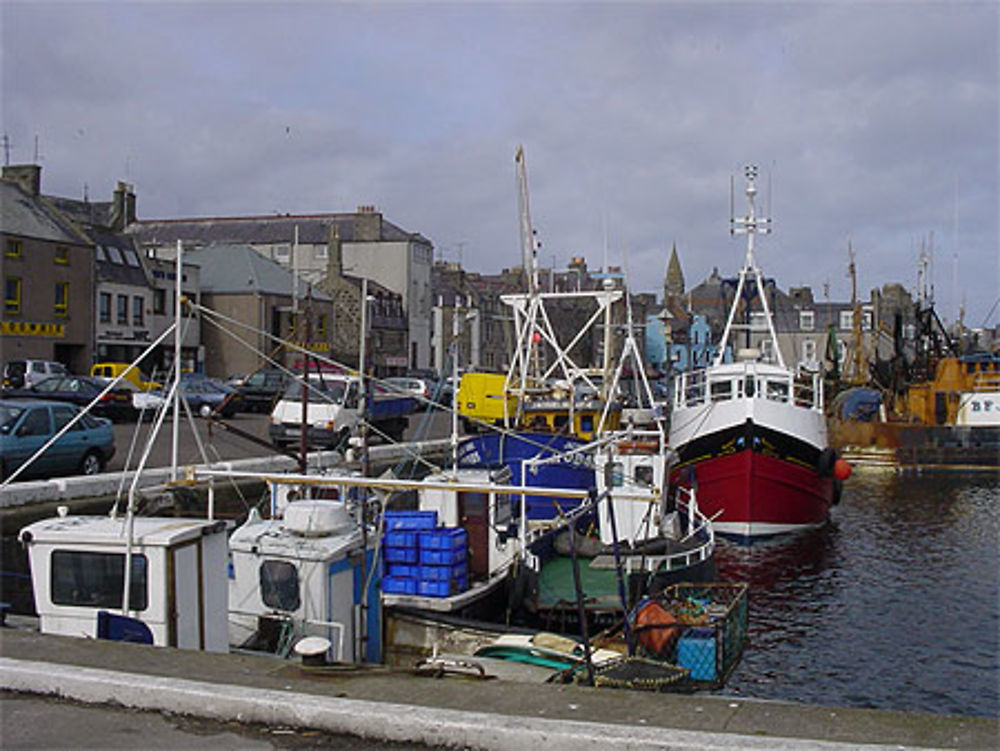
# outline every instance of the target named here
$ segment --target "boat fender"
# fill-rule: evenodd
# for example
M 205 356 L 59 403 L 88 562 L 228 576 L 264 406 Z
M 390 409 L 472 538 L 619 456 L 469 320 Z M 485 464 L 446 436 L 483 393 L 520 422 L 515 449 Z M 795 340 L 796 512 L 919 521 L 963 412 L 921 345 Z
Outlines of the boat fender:
M 833 448 L 827 447 L 821 452 L 817 461 L 817 470 L 821 476 L 832 476 L 835 464 L 838 458 L 836 452 Z

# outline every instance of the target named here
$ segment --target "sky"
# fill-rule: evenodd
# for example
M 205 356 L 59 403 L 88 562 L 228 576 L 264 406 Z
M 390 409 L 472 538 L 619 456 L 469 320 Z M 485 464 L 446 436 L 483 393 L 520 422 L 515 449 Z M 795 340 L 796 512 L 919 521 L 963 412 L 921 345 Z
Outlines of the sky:
M 810 285 L 819 300 L 849 301 L 848 246 L 854 249 L 860 293 L 893 281 L 915 292 L 921 248 L 932 255 L 935 302 L 940 316 L 953 322 L 964 304 L 966 326 L 1000 324 L 998 29 L 1000 2 L 541 2 L 16 2 L 0 0 L 0 108 L 11 164 L 40 162 L 44 194 L 108 201 L 118 179 L 135 185 L 139 219 L 342 212 L 374 204 L 390 222 L 431 239 L 437 257 L 486 274 L 521 263 L 514 151 L 525 146 L 532 221 L 541 243 L 540 265 L 564 267 L 573 256 L 584 256 L 591 268 L 623 264 L 632 290 L 660 292 L 671 247 L 676 247 L 689 289 L 713 271 L 733 277 L 744 260 L 745 239 L 729 235 L 730 179 L 735 176 L 740 215 L 743 165 L 759 165 L 760 208 L 772 218 L 774 233 L 757 241 L 757 262 L 783 288 Z

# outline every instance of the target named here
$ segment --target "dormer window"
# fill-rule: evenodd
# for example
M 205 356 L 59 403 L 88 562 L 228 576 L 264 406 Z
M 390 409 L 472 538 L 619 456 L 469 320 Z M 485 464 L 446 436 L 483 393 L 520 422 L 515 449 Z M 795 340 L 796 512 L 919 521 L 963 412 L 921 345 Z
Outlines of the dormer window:
M 800 330 L 807 331 L 811 331 L 815 330 L 815 313 L 811 310 L 801 310 L 799 313 L 799 324 Z

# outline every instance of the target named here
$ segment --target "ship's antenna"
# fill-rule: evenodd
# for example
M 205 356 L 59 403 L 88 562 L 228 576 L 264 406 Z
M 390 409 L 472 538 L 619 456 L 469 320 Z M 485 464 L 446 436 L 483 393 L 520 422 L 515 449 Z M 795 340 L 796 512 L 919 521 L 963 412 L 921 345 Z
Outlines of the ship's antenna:
M 4 162 L 5 166 L 9 166 L 10 162 L 11 140 L 5 131 L 2 136 L 2 141 L 4 153 Z

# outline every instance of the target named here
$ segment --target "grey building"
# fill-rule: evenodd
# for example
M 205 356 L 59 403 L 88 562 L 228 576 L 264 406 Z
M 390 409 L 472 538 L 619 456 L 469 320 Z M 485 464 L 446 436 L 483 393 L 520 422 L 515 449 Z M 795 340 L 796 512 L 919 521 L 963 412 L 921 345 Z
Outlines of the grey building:
M 400 297 L 407 323 L 408 351 L 406 355 L 408 368 L 426 368 L 430 366 L 431 310 L 433 301 L 431 290 L 432 243 L 420 234 L 406 231 L 388 221 L 374 207 L 368 206 L 351 213 L 133 221 L 128 226 L 128 231 L 147 254 L 163 258 L 173 258 L 177 240 L 183 241 L 186 250 L 216 244 L 239 244 L 247 246 L 317 286 L 329 273 L 332 244 L 339 243 L 340 273 L 345 276 L 370 279 Z

